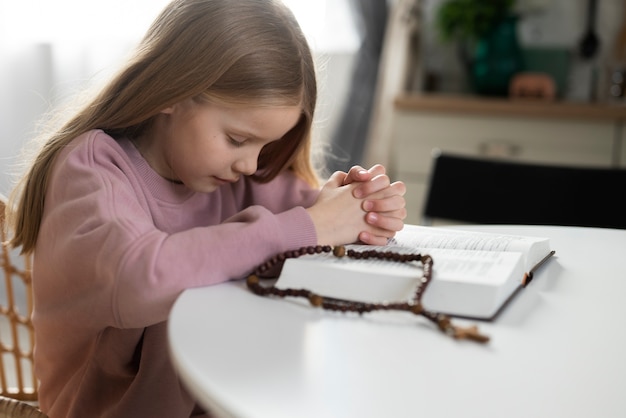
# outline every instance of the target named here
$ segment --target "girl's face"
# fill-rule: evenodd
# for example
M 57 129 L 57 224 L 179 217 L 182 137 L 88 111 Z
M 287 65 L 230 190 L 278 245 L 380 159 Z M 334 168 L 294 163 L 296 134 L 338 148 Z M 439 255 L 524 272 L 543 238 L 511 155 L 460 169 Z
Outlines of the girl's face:
M 254 174 L 257 169 L 257 161 L 262 148 L 266 145 L 281 138 L 296 125 L 300 118 L 301 110 L 300 106 L 288 107 L 230 107 L 209 103 L 199 103 L 190 99 L 163 110 L 157 119 L 150 140 L 137 140 L 137 147 L 153 169 L 162 176 L 171 180 L 181 182 L 196 192 L 212 192 L 222 185 L 237 181 L 241 176 Z

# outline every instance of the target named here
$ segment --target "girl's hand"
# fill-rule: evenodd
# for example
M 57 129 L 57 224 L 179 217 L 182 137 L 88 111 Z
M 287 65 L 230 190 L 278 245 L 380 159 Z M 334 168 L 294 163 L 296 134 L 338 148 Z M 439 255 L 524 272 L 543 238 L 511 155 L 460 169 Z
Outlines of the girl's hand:
M 386 245 L 389 238 L 393 237 L 395 233 L 403 228 L 405 219 L 407 215 L 405 198 L 403 197 L 406 192 L 406 186 L 401 182 L 394 182 L 386 189 L 368 196 L 363 202 L 362 207 L 366 213 L 365 218 L 366 223 L 374 228 L 374 230 L 364 230 L 359 235 L 359 240 L 367 244 L 374 245 Z
M 348 173 L 344 173 L 342 184 L 359 183 L 353 191 L 355 198 L 364 199 L 362 209 L 366 212 L 365 220 L 374 230 L 364 230 L 359 235 L 359 240 L 365 243 L 375 245 L 385 245 L 388 239 L 394 236 L 396 232 L 403 228 L 406 213 L 404 196 L 407 187 L 401 182 L 390 183 L 390 179 L 385 173 L 385 168 L 381 165 L 375 165 L 367 171 L 359 166 L 352 167 Z
M 318 244 L 338 245 L 357 242 L 361 233 L 365 232 L 373 237 L 381 234 L 379 227 L 371 225 L 366 222 L 366 212 L 363 208 L 364 199 L 354 198 L 354 190 L 360 183 L 342 184 L 347 174 L 342 172 L 335 172 L 323 186 L 315 203 L 307 209 L 315 226 L 318 237 Z
M 355 183 L 359 183 L 354 192 L 354 196 L 357 198 L 362 198 L 384 189 L 390 185 L 390 181 L 386 173 L 384 166 L 377 164 L 367 170 L 360 166 L 354 166 L 346 173 L 342 173 L 344 177 L 341 184 L 345 185 Z

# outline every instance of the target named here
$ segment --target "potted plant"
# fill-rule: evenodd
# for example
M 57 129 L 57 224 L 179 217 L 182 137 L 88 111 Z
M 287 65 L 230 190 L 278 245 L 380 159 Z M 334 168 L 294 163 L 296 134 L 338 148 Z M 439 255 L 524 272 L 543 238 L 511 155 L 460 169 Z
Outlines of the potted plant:
M 490 95 L 506 95 L 508 91 L 508 85 L 512 76 L 523 69 L 522 55 L 517 36 L 517 23 L 518 17 L 514 12 L 515 0 L 444 0 L 437 11 L 435 18 L 435 25 L 439 33 L 440 38 L 445 42 L 457 42 L 462 61 L 466 67 L 472 85 L 476 93 Z

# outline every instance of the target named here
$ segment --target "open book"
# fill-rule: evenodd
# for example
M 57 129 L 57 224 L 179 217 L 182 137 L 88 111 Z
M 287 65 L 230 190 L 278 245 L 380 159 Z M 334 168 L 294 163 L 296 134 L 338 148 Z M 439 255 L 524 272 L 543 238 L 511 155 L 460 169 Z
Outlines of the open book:
M 428 254 L 433 257 L 433 279 L 423 295 L 422 302 L 426 309 L 450 315 L 483 319 L 493 318 L 518 289 L 529 281 L 536 269 L 553 255 L 548 238 L 533 237 L 464 231 L 445 228 L 406 225 L 386 247 L 379 247 L 352 245 L 347 247 L 359 251 L 373 249 L 388 251 Z M 395 302 L 411 300 L 422 273 L 422 264 L 411 264 L 377 260 L 358 260 L 347 258 L 337 258 L 330 254 L 316 254 L 286 260 L 275 286 L 279 288 L 303 288 L 325 296 L 368 302 Z

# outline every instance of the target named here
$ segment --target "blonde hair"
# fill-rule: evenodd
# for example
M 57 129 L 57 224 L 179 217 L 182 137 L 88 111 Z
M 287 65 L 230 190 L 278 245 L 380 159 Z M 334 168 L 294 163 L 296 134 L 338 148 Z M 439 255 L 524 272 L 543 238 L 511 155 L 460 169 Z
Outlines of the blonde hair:
M 173 0 L 160 14 L 149 29 L 131 60 L 97 95 L 60 129 L 48 137 L 26 174 L 12 192 L 7 210 L 7 218 L 14 231 L 10 244 L 22 247 L 22 252 L 30 253 L 34 250 L 42 217 L 49 174 L 60 151 L 77 136 L 91 129 L 102 129 L 115 138 L 139 136 L 148 130 L 157 114 L 163 109 L 188 98 L 213 100 L 234 105 L 265 106 L 302 106 L 302 116 L 296 126 L 281 139 L 265 146 L 259 157 L 259 173 L 254 178 L 260 182 L 270 181 L 283 170 L 290 169 L 313 186 L 318 185 L 318 178 L 311 164 L 311 130 L 317 94 L 314 64 L 308 44 L 293 14 L 279 0 Z

